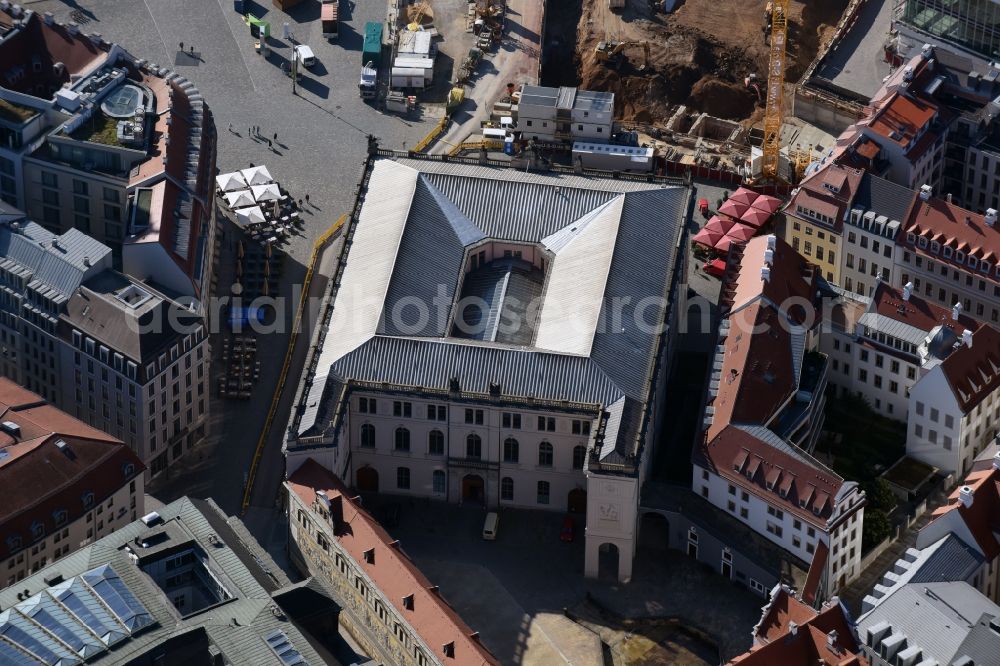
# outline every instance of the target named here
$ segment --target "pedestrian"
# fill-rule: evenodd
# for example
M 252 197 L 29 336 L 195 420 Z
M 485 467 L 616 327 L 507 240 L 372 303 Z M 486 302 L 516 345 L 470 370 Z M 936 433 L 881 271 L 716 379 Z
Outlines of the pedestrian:
M 231 133 L 233 133 L 233 127 L 232 123 L 229 123 L 228 128 Z
M 273 136 L 274 143 L 275 142 L 277 142 L 277 132 L 275 132 Z
M 305 201 L 307 205 L 309 204 L 310 200 L 309 193 L 305 194 Z
M 298 200 L 298 207 L 301 209 L 303 207 L 303 203 L 301 198 L 299 199 Z
M 181 42 L 179 44 L 179 50 L 183 52 L 184 48 L 184 44 L 185 43 Z
M 267 139 L 269 147 L 269 148 L 273 148 L 271 139 Z
M 194 48 L 192 44 L 190 47 L 190 52 L 193 57 L 194 52 Z
M 248 128 L 248 136 L 252 136 L 252 131 L 253 127 L 251 126 L 249 127 Z

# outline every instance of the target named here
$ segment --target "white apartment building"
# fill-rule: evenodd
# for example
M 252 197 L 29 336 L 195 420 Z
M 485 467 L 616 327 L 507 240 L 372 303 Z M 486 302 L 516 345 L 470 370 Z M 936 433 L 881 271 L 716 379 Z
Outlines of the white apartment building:
M 573 87 L 552 88 L 524 84 L 521 89 L 521 96 L 517 106 L 517 126 L 523 138 L 547 141 L 589 141 L 606 142 L 610 141 L 613 129 L 614 103 L 614 93 L 579 90 Z
M 907 219 L 909 211 L 916 197 L 914 191 L 870 174 L 866 173 L 851 203 L 849 212 L 844 220 L 840 275 L 840 286 L 846 290 L 864 296 L 871 296 L 878 282 L 892 282 L 896 265 L 895 261 L 896 239 L 903 221 Z
M 820 432 L 828 363 L 825 354 L 814 351 L 817 345 L 818 313 L 798 312 L 805 303 L 818 308 L 818 268 L 805 261 L 790 245 L 771 236 L 752 239 L 736 259 L 739 263 L 724 279 L 720 308 L 723 315 L 706 405 L 701 441 L 695 451 L 692 490 L 801 560 L 811 562 L 810 577 L 819 599 L 833 594 L 860 574 L 861 536 L 865 496 L 856 483 L 845 480 L 809 454 L 816 437 L 794 438 L 797 427 Z M 805 414 L 811 415 L 802 425 L 789 427 Z
M 938 468 L 943 472 L 964 475 L 969 471 L 977 455 L 994 440 L 1000 428 L 1000 331 L 988 325 L 983 325 L 974 331 L 965 328 L 959 335 L 944 328 L 932 341 L 936 359 L 911 391 L 907 419 L 907 454 Z
M 1000 230 L 997 226 L 997 210 L 990 209 L 983 215 L 963 209 L 943 199 L 933 198 L 931 188 L 923 188 L 899 235 L 894 286 L 899 287 L 913 281 L 914 292 L 947 308 L 959 303 L 966 313 L 982 321 L 1000 324 Z
M 635 547 L 639 491 L 660 426 L 674 327 L 642 324 L 675 322 L 674 303 L 683 272 L 682 225 L 691 192 L 672 184 L 533 173 L 399 158 L 374 161 L 363 201 L 352 222 L 350 250 L 342 265 L 329 326 L 319 329 L 292 415 L 286 447 L 286 468 L 291 475 L 309 457 L 359 489 L 479 504 L 492 510 L 512 506 L 586 514 L 586 575 L 606 573 L 628 581 Z M 651 303 L 641 315 L 634 306 Z M 612 315 L 610 298 L 620 310 Z
M 9 380 L 0 378 L 0 483 L 4 498 L 4 517 L 0 522 L 0 585 L 8 587 L 61 558 L 131 522 L 144 513 L 143 464 L 122 442 L 75 419 Z
M 0 225 L 0 372 L 85 422 L 126 442 L 154 475 L 193 446 L 205 433 L 208 409 L 208 342 L 201 318 L 147 284 L 141 284 L 111 269 L 111 249 L 74 229 L 58 237 L 34 223 L 22 220 Z

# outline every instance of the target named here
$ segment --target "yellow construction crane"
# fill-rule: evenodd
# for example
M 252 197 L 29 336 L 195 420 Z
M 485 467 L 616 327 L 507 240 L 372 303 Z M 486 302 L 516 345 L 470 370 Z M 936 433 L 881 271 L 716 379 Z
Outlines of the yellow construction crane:
M 619 58 L 625 49 L 629 47 L 635 46 L 642 47 L 644 54 L 644 61 L 638 71 L 644 71 L 649 65 L 650 50 L 647 42 L 643 41 L 600 41 L 595 47 L 595 56 L 597 61 L 601 63 L 620 62 Z
M 765 110 L 762 169 L 762 178 L 766 180 L 779 180 L 780 146 L 780 137 L 784 111 L 783 106 L 786 60 L 787 20 L 790 0 L 773 0 L 766 4 L 770 10 L 770 48 Z

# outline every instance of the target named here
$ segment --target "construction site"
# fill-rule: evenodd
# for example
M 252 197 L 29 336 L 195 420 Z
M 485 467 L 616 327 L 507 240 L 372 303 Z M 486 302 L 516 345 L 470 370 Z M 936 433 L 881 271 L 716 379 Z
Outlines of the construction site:
M 615 93 L 617 120 L 662 125 L 675 115 L 679 106 L 722 119 L 751 123 L 762 119 L 769 49 L 766 37 L 770 14 L 767 0 L 748 0 L 741 2 L 710 0 L 586 0 L 548 3 L 546 51 L 542 76 L 543 85 L 569 85 Z M 795 83 L 815 57 L 848 4 L 848 0 L 794 1 L 789 3 L 786 83 Z

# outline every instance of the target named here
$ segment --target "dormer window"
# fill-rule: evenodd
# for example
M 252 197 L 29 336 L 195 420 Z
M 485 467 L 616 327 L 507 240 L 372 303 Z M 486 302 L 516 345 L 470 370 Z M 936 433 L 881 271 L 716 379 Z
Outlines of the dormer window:
M 936 241 L 932 241 L 931 244 L 931 251 L 936 254 L 940 252 L 940 244 Z
M 918 238 L 918 246 L 921 248 L 926 248 L 928 244 L 928 242 L 926 238 L 922 236 Z
M 988 262 L 980 262 L 980 266 L 979 268 L 981 272 L 988 274 L 992 271 L 992 265 Z
M 965 256 L 964 252 L 960 251 L 956 251 L 955 254 L 955 260 L 960 263 L 965 261 Z
M 6 538 L 6 544 L 11 552 L 21 549 L 23 544 L 21 537 L 17 535 L 13 535 Z
M 45 531 L 44 524 L 39 521 L 34 521 L 31 526 L 32 535 L 34 539 L 39 539 L 45 536 Z
M 455 646 L 454 642 L 450 642 L 443 645 L 442 649 L 445 656 L 449 658 L 455 658 Z
M 124 477 L 127 479 L 131 478 L 135 473 L 135 468 L 134 464 L 130 462 L 123 463 L 122 469 Z
M 402 599 L 403 605 L 406 610 L 414 610 L 414 596 L 415 595 L 411 594 L 406 596 Z
M 363 556 L 366 563 L 370 564 L 374 564 L 375 557 L 375 553 L 374 548 L 364 551 Z
M 975 271 L 978 267 L 978 259 L 975 257 L 970 255 L 968 258 L 968 266 Z
M 945 245 L 943 248 L 943 256 L 950 259 L 953 255 L 953 249 L 949 246 Z
M 916 237 L 914 233 L 910 232 L 908 233 L 907 234 L 907 240 L 911 245 L 916 243 Z
M 787 496 L 787 491 L 784 487 L 779 489 L 779 494 L 781 498 L 786 498 Z
M 52 515 L 56 526 L 61 526 L 67 522 L 68 515 L 66 510 L 62 509 L 58 509 L 53 511 Z
M 81 496 L 81 500 L 84 508 L 86 510 L 93 508 L 94 502 L 95 500 L 93 492 L 86 492 Z

